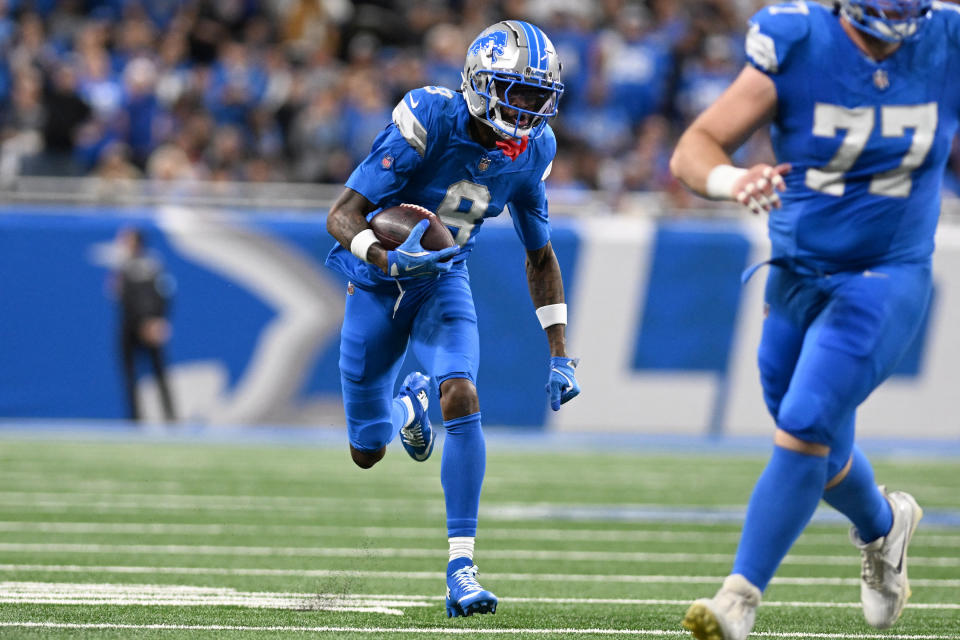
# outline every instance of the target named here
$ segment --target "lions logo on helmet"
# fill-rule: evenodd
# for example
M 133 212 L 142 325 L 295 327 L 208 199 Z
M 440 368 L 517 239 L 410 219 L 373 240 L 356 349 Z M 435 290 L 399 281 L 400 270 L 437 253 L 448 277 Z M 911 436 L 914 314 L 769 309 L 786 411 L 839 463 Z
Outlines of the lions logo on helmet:
M 463 94 L 471 114 L 495 130 L 501 137 L 519 139 L 527 136 L 535 138 L 541 135 L 548 119 L 556 115 L 558 101 L 563 92 L 563 85 L 560 81 L 561 64 L 555 48 L 550 40 L 538 27 L 523 21 L 509 20 L 488 27 L 473 42 L 468 49 L 463 74 Z
M 913 39 L 919 35 L 924 24 L 930 16 L 933 0 L 840 0 L 840 8 L 843 14 L 855 27 L 868 34 L 883 41 L 896 43 Z
M 504 48 L 507 42 L 507 33 L 504 31 L 494 31 L 494 32 L 478 37 L 468 50 L 470 54 L 488 55 L 490 59 L 491 64 L 497 62 L 498 56 L 504 55 Z

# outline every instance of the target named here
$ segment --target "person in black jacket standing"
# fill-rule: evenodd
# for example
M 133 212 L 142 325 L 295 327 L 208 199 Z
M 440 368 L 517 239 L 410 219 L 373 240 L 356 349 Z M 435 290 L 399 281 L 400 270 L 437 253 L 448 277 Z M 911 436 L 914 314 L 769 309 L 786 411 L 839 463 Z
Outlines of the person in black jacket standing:
M 140 420 L 142 416 L 136 388 L 135 359 L 139 351 L 149 356 L 155 373 L 165 419 L 171 422 L 175 420 L 173 403 L 166 375 L 163 348 L 170 338 L 171 331 L 167 315 L 172 285 L 172 281 L 157 258 L 146 251 L 144 235 L 140 229 L 126 228 L 118 232 L 117 241 L 122 255 L 115 276 L 115 284 L 120 304 L 120 343 L 129 414 L 131 420 Z

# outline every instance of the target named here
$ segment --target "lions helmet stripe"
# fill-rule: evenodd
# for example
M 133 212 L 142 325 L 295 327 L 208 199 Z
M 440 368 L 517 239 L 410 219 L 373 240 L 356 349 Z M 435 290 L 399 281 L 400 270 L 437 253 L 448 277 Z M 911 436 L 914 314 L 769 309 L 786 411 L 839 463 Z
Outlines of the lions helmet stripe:
M 546 43 L 546 36 L 540 29 L 532 25 L 529 26 L 534 30 L 538 45 L 538 69 L 541 71 L 546 71 L 547 67 L 546 60 L 547 60 L 546 51 L 547 48 Z
M 528 66 L 539 69 L 540 60 L 540 46 L 535 29 L 529 23 L 522 21 L 517 21 L 523 30 L 527 40 L 528 58 Z
M 546 46 L 545 37 L 542 31 L 538 28 L 532 25 L 528 24 L 534 34 L 537 45 L 536 57 L 537 63 L 536 68 L 541 71 L 546 71 L 545 61 L 546 63 Z

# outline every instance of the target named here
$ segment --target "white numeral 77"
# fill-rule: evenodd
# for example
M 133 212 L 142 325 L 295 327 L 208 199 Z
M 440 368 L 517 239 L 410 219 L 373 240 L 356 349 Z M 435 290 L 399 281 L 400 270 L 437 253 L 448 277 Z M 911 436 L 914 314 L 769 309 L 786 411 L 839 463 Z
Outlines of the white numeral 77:
M 866 145 L 874 128 L 876 110 L 872 107 L 847 108 L 831 104 L 817 103 L 814 112 L 813 132 L 814 136 L 835 138 L 839 129 L 846 130 L 840 145 L 832 159 L 824 167 L 807 169 L 806 184 L 809 188 L 836 196 L 842 196 L 845 191 L 844 175 L 853 167 Z M 868 191 L 875 195 L 906 198 L 909 194 L 912 186 L 911 172 L 923 163 L 932 146 L 938 121 L 937 102 L 918 105 L 880 107 L 881 135 L 886 138 L 907 136 L 907 129 L 913 129 L 913 134 L 910 146 L 897 168 L 874 175 Z

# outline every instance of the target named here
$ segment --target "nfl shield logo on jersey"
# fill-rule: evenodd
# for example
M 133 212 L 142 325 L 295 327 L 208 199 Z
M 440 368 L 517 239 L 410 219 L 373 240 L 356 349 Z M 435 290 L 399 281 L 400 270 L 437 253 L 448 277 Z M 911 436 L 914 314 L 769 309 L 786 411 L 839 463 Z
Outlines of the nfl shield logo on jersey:
M 387 154 L 382 157 L 381 162 L 381 167 L 385 170 L 389 170 L 392 166 L 394 160 L 392 156 Z
M 889 77 L 885 70 L 881 69 L 877 69 L 873 75 L 873 82 L 876 88 L 882 91 L 887 89 L 890 85 Z
M 491 161 L 488 156 L 483 156 L 480 160 L 478 164 L 478 168 L 481 172 L 485 171 L 490 167 Z

